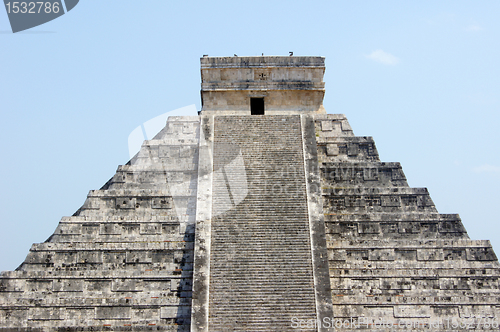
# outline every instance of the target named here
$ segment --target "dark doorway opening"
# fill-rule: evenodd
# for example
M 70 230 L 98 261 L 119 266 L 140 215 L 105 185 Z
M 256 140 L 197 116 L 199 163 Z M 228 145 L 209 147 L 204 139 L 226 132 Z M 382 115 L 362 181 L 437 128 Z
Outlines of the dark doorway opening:
M 251 113 L 253 115 L 263 115 L 264 113 L 264 98 L 252 98 L 250 99 Z

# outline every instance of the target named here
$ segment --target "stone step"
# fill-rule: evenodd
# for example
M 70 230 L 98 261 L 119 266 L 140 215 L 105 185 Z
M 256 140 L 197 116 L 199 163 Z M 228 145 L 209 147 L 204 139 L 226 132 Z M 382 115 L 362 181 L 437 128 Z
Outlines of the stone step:
M 216 116 L 214 136 L 214 169 L 224 168 L 226 175 L 232 176 L 231 170 L 224 167 L 234 155 L 234 150 L 238 150 L 244 160 L 248 193 L 242 202 L 233 207 L 222 195 L 227 194 L 227 185 L 223 179 L 213 182 L 213 206 L 228 211 L 212 220 L 209 326 L 211 330 L 281 331 L 290 329 L 291 316 L 316 318 L 316 314 L 308 215 L 306 196 L 306 187 L 299 116 L 230 117 Z M 232 149 L 223 143 L 231 142 Z

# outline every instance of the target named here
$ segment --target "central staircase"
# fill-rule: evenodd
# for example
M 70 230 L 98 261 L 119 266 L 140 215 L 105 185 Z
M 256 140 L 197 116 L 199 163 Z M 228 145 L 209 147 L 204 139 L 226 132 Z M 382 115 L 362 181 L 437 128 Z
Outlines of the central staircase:
M 300 116 L 267 116 L 216 116 L 214 120 L 214 167 L 209 299 L 209 331 L 298 331 L 291 326 L 298 320 L 316 320 L 316 308 L 312 261 L 310 230 L 308 216 L 306 186 Z

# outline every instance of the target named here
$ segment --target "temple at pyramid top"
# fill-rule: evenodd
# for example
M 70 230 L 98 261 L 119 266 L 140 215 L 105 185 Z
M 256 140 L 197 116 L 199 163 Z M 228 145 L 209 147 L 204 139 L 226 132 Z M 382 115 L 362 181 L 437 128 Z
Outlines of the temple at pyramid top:
M 210 57 L 206 56 L 201 59 L 201 80 L 202 115 L 216 114 L 221 115 L 258 115 L 262 114 L 271 115 L 289 114 L 326 113 L 323 104 L 325 89 L 323 78 L 325 70 L 325 58 L 316 56 L 282 56 L 228 57 Z

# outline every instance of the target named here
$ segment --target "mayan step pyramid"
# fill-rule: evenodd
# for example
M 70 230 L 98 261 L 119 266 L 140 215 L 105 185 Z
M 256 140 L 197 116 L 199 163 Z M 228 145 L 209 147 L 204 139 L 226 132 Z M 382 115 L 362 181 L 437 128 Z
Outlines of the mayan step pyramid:
M 202 109 L 198 117 L 170 117 L 161 133 L 143 143 L 141 150 L 99 190 L 91 190 L 81 208 L 73 216 L 63 217 L 53 235 L 46 242 L 33 245 L 24 262 L 14 271 L 4 271 L 0 277 L 0 331 L 378 331 L 382 330 L 435 331 L 498 330 L 500 312 L 499 263 L 489 241 L 470 240 L 457 214 L 439 214 L 426 188 L 409 188 L 400 163 L 380 161 L 373 138 L 355 136 L 344 114 L 327 114 L 323 107 L 325 62 L 323 57 L 201 57 Z

